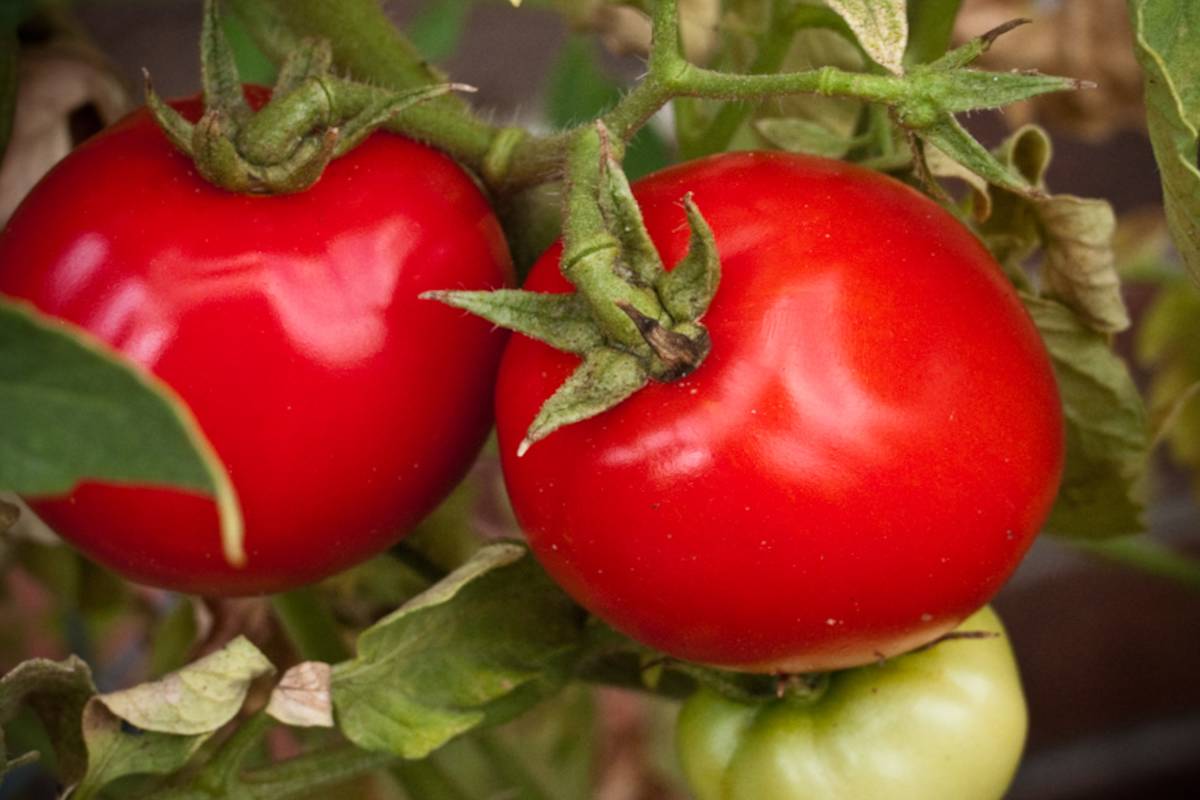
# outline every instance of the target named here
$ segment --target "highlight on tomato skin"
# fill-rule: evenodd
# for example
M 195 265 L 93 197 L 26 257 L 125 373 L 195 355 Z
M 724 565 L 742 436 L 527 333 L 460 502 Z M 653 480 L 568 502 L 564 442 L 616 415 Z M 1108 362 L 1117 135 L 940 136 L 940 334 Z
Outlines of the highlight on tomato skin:
M 703 322 L 712 334 L 712 352 L 696 372 L 675 383 L 652 384 L 612 410 L 555 432 L 518 458 L 515 450 L 537 409 L 579 361 L 524 336 L 513 336 L 504 355 L 495 398 L 505 480 L 517 516 L 543 566 L 584 606 L 623 632 L 678 659 L 755 671 L 821 671 L 868 663 L 908 651 L 955 627 L 999 590 L 1033 540 L 1055 497 L 1063 462 L 1063 423 L 1059 397 L 1044 344 L 998 265 L 969 231 L 932 201 L 890 178 L 845 163 L 787 154 L 739 153 L 717 156 L 667 169 L 634 186 L 650 232 L 667 265 L 680 259 L 688 241 L 680 199 L 689 191 L 714 232 L 722 263 L 721 285 Z M 526 290 L 567 292 L 556 245 L 534 265 Z
M 34 498 L 32 505 L 57 532 L 89 556 L 133 581 L 210 596 L 277 592 L 339 572 L 391 545 L 434 507 L 462 479 L 491 426 L 490 396 L 505 335 L 484 322 L 418 299 L 420 292 L 449 285 L 496 289 L 512 282 L 511 266 L 502 230 L 482 193 L 451 157 L 394 134 L 378 133 L 330 165 L 314 187 L 297 195 L 243 196 L 210 186 L 166 140 L 144 108 L 81 146 L 50 173 L 18 209 L 0 238 L 0 291 L 84 328 L 167 382 L 188 404 L 231 475 L 243 506 L 248 565 L 238 570 L 222 558 L 215 507 L 205 498 L 170 489 L 84 483 L 67 498 Z M 200 115 L 195 100 L 178 104 L 187 116 Z

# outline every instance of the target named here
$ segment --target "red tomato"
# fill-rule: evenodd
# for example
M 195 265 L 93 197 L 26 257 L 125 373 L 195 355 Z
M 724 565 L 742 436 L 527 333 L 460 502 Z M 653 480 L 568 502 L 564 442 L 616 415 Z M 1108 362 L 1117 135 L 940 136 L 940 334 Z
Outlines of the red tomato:
M 684 660 L 756 670 L 810 671 L 853 666 L 901 653 L 948 631 L 987 601 L 1016 567 L 1050 508 L 1058 486 L 1063 455 L 1063 424 L 1056 386 L 1041 339 L 1000 269 L 973 235 L 936 204 L 895 180 L 844 163 L 792 155 L 739 153 L 716 156 L 660 172 L 634 187 L 651 235 L 668 266 L 683 256 L 689 234 L 680 200 L 689 190 L 714 231 L 724 269 L 719 290 L 705 318 L 713 351 L 695 373 L 675 383 L 651 385 L 609 412 L 559 430 L 517 458 L 516 447 L 539 407 L 579 361 L 521 335 L 512 338 L 502 363 L 497 392 L 497 420 L 506 482 L 518 518 L 546 569 L 583 605 L 629 635 Z M 526 289 L 567 292 L 556 246 L 534 266 Z
M 232 476 L 243 506 L 248 565 L 236 570 L 221 555 L 215 507 L 208 499 L 178 491 L 85 483 L 65 499 L 36 502 L 35 507 L 56 530 L 90 556 L 134 581 L 196 593 L 229 595 L 276 591 L 319 579 L 367 558 L 396 541 L 461 479 L 490 426 L 490 393 L 504 338 L 483 321 L 417 297 L 421 291 L 451 287 L 491 289 L 508 283 L 511 268 L 502 230 L 477 186 L 450 158 L 416 142 L 380 132 L 330 166 L 311 190 L 289 196 L 244 196 L 218 189 L 199 178 L 190 161 L 173 149 L 143 109 L 87 143 L 64 160 L 29 196 L 0 237 L 0 292 L 28 299 L 42 311 L 78 324 L 155 373 L 186 400 Z M 192 101 L 181 107 L 194 120 L 200 108 Z

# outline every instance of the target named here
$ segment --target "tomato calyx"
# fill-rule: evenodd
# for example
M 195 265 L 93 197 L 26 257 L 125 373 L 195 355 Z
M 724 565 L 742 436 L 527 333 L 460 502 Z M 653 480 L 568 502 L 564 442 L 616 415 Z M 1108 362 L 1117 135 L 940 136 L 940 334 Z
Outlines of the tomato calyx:
M 233 52 L 224 34 L 215 0 L 206 0 L 201 38 L 204 115 L 194 125 L 156 95 L 146 71 L 145 92 L 149 111 L 172 144 L 195 162 L 198 172 L 211 183 L 234 192 L 258 194 L 285 194 L 303 191 L 315 183 L 331 160 L 345 154 L 404 108 L 453 91 L 475 91 L 465 84 L 441 84 L 404 91 L 392 91 L 339 78 L 332 74 L 332 52 L 327 40 L 308 39 L 283 63 L 269 101 L 257 111 L 249 104 L 239 78 Z
M 683 257 L 668 271 L 652 241 L 619 160 L 620 143 L 612 141 L 602 123 L 579 132 L 568 160 L 565 222 L 560 270 L 577 291 L 570 294 L 545 294 L 519 290 L 500 290 L 491 292 L 435 291 L 421 295 L 465 310 L 554 347 L 580 356 L 583 362 L 543 404 L 516 450 L 522 456 L 531 445 L 559 428 L 598 415 L 624 401 L 651 381 L 670 382 L 688 375 L 701 364 L 711 348 L 711 340 L 701 320 L 716 293 L 720 278 L 720 261 L 712 231 L 689 193 L 682 198 L 690 231 L 689 247 Z

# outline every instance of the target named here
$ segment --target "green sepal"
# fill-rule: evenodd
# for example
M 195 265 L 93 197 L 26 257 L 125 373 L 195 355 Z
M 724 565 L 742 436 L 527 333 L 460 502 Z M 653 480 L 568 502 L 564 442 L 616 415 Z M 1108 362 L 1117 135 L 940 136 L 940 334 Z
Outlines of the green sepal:
M 620 251 L 620 257 L 616 265 L 631 282 L 647 287 L 656 285 L 665 271 L 663 263 L 643 223 L 640 211 L 627 178 L 620 164 L 609 156 L 604 166 L 604 190 L 600 192 L 600 206 L 610 233 L 618 240 Z
M 588 352 L 583 362 L 543 405 L 534 419 L 517 450 L 517 456 L 524 455 L 533 444 L 561 427 L 593 417 L 616 406 L 643 387 L 649 380 L 648 372 L 642 360 L 631 354 L 607 346 Z
M 234 192 L 281 194 L 301 192 L 314 184 L 332 159 L 348 152 L 398 113 L 412 105 L 457 90 L 473 90 L 461 84 L 425 86 L 406 91 L 391 91 L 334 77 L 330 44 L 314 39 L 304 39 L 282 68 L 270 101 L 255 113 L 245 98 L 234 55 L 220 19 L 218 0 L 205 0 L 201 43 L 205 114 L 194 126 L 154 94 L 147 75 L 146 94 L 150 111 L 172 144 L 195 162 L 199 173 L 209 182 Z
M 242 158 L 228 133 L 230 125 L 224 113 L 218 109 L 208 110 L 192 129 L 190 148 L 187 152 L 194 158 L 197 169 L 204 178 L 212 183 L 236 192 L 254 192 L 263 190 L 262 184 L 251 176 L 249 165 Z
M 470 312 L 584 359 L 574 373 L 545 401 L 518 448 L 518 455 L 557 429 L 610 410 L 652 380 L 665 382 L 678 379 L 696 369 L 711 350 L 711 340 L 700 320 L 714 297 L 720 278 L 719 256 L 713 233 L 690 195 L 682 198 L 690 231 L 688 250 L 671 271 L 666 270 L 645 225 L 631 187 L 614 153 L 606 128 L 599 124 L 580 130 L 570 152 L 566 198 L 567 215 L 559 270 L 577 290 L 572 294 L 540 294 L 516 290 L 488 292 L 436 291 L 421 295 Z
M 297 49 L 291 52 L 282 64 L 272 92 L 273 95 L 286 95 L 298 88 L 307 79 L 328 74 L 332 70 L 333 59 L 331 46 L 327 39 L 305 38 Z
M 933 69 L 945 71 L 964 67 L 972 63 L 985 53 L 1000 36 L 1032 21 L 1026 18 L 1017 18 L 1002 24 L 979 36 L 973 38 L 962 45 L 947 52 L 939 58 L 927 64 L 923 68 Z
M 648 347 L 638 329 L 621 309 L 621 305 L 631 305 L 645 315 L 657 319 L 664 314 L 652 288 L 628 280 L 628 270 L 622 268 L 623 259 L 619 244 L 611 234 L 604 232 L 597 235 L 594 241 L 585 243 L 573 252 L 564 252 L 561 268 L 565 276 L 577 289 L 579 294 L 586 302 L 605 338 L 620 347 L 649 354 Z
M 154 90 L 149 72 L 143 69 L 145 99 L 148 110 L 163 133 L 174 146 L 183 153 L 190 156 L 192 149 L 194 126 L 173 108 L 162 100 Z
M 249 117 L 252 112 L 244 96 L 234 53 L 225 34 L 220 18 L 217 0 L 205 0 L 201 34 L 201 67 L 204 102 L 207 109 L 219 111 L 239 124 Z
M 716 293 L 720 279 L 720 259 L 712 231 L 689 193 L 684 198 L 683 202 L 690 230 L 688 251 L 672 270 L 663 274 L 657 284 L 658 294 L 666 310 L 676 322 L 696 322 L 703 316 Z
M 954 161 L 983 178 L 991 184 L 1025 196 L 1040 196 L 1044 194 L 1016 171 L 1007 167 L 982 145 L 951 116 L 946 115 L 937 123 L 920 129 L 917 134 L 922 140 L 936 147 Z
M 557 349 L 582 355 L 603 345 L 604 340 L 584 300 L 578 293 L 552 294 L 509 289 L 490 291 L 432 291 L 423 293 L 420 298 L 436 300 L 479 316 L 497 325 L 543 342 Z
M 1044 94 L 1090 87 L 1089 83 L 1070 78 L 1022 72 L 998 72 L 964 69 L 943 72 L 927 67 L 916 67 L 910 74 L 911 81 L 928 80 L 928 94 L 936 103 L 938 109 L 944 113 L 953 114 L 976 110 L 998 108 Z
M 335 158 L 343 155 L 357 146 L 368 136 L 406 108 L 446 94 L 452 91 L 467 92 L 475 92 L 475 87 L 454 83 L 420 87 L 402 92 L 384 93 L 374 98 L 360 111 L 346 120 L 340 128 L 340 134 L 333 154 Z

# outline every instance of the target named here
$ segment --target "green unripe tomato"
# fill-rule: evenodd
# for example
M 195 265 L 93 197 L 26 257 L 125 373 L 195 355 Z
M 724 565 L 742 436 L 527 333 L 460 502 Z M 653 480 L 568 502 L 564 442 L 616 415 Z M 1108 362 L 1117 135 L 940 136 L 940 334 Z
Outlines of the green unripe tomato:
M 754 705 L 735 702 L 705 688 L 685 702 L 677 724 L 677 745 L 685 775 L 698 800 L 999 800 L 1009 785 L 1020 759 L 1027 729 L 1027 711 L 1015 661 L 998 617 L 987 607 L 967 619 L 958 630 L 991 632 L 994 637 L 953 639 L 881 663 L 830 674 L 824 691 L 812 698 L 790 698 Z

